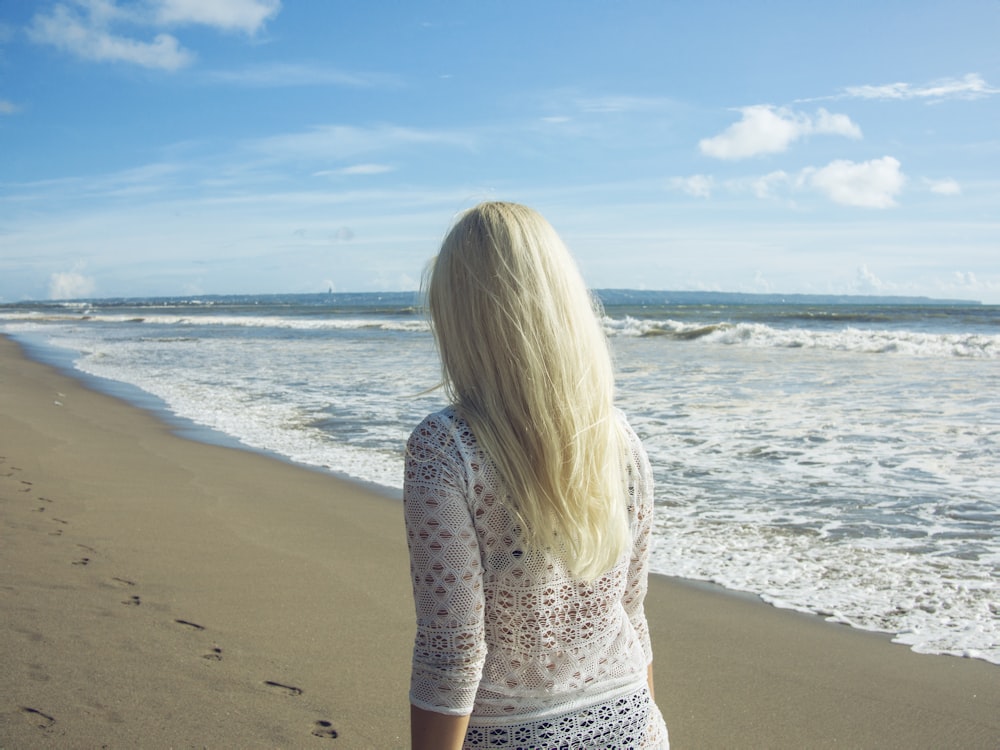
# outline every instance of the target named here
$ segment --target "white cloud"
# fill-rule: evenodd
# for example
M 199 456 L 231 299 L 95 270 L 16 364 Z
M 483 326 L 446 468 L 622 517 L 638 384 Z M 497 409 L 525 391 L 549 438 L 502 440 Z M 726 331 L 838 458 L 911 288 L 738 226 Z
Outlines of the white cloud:
M 833 135 L 840 135 L 854 139 L 862 138 L 860 127 L 853 123 L 847 115 L 827 112 L 824 108 L 820 108 L 807 133 L 813 133 Z
M 228 31 L 240 31 L 253 35 L 269 20 L 277 15 L 281 8 L 281 0 L 159 0 L 155 5 L 155 18 L 162 24 L 199 24 L 211 26 Z
M 888 285 L 876 276 L 869 268 L 867 264 L 863 264 L 857 269 L 856 280 L 854 286 L 855 291 L 868 293 L 875 292 L 885 291 L 892 285 Z
M 13 103 L 7 100 L 0 99 L 0 115 L 5 115 L 14 114 L 20 111 L 20 107 Z
M 887 208 L 896 205 L 895 198 L 902 188 L 906 178 L 900 170 L 900 162 L 891 156 L 858 163 L 839 159 L 819 169 L 811 168 L 802 171 L 800 180 L 824 193 L 832 200 L 843 205 L 873 208 Z
M 96 285 L 92 279 L 82 275 L 78 270 L 54 273 L 50 276 L 49 285 L 49 298 L 55 300 L 85 298 L 91 296 L 96 289 Z
M 768 198 L 772 196 L 774 188 L 781 185 L 787 185 L 792 180 L 789 174 L 782 170 L 778 170 L 754 179 L 750 183 L 750 188 L 755 195 L 759 198 Z
M 109 20 L 115 17 L 115 5 L 108 3 L 94 2 L 89 6 L 90 14 L 85 19 L 65 5 L 56 5 L 50 15 L 37 14 L 28 30 L 29 37 L 35 42 L 49 44 L 89 60 L 115 62 L 127 62 L 154 69 L 175 70 L 189 64 L 193 59 L 193 54 L 182 48 L 176 38 L 168 34 L 157 34 L 151 42 L 144 42 L 111 33 L 106 26 Z
M 839 135 L 856 139 L 862 137 L 861 130 L 847 115 L 832 113 L 820 108 L 814 116 L 768 105 L 754 105 L 740 109 L 742 119 L 714 137 L 703 139 L 699 142 L 699 149 L 706 155 L 721 159 L 740 159 L 759 155 L 785 151 L 794 141 L 811 134 Z
M 834 161 L 823 167 L 807 167 L 795 173 L 778 170 L 755 177 L 742 177 L 729 179 L 722 182 L 720 186 L 733 192 L 750 192 L 760 199 L 780 198 L 790 191 L 815 190 L 827 196 L 830 200 L 843 205 L 873 208 L 887 208 L 895 205 L 895 196 L 901 191 L 906 179 L 900 169 L 900 162 L 891 156 L 859 163 L 843 160 Z
M 280 11 L 280 0 L 148 0 L 144 3 L 120 4 L 115 0 L 73 0 L 67 3 L 56 3 L 49 13 L 36 14 L 27 30 L 29 38 L 36 43 L 49 44 L 87 60 L 130 63 L 149 68 L 173 71 L 190 64 L 195 54 L 183 48 L 175 36 L 162 32 L 162 27 L 169 25 L 199 24 L 225 31 L 239 31 L 252 35 Z M 120 25 L 155 27 L 159 30 L 150 41 L 141 40 L 115 30 Z
M 959 195 L 961 192 L 961 187 L 957 181 L 951 178 L 936 180 L 925 178 L 924 182 L 928 187 L 931 192 L 942 195 Z
M 743 119 L 727 128 L 722 134 L 699 141 L 699 147 L 703 154 L 722 159 L 738 159 L 760 154 L 784 151 L 792 141 L 799 137 L 800 128 L 795 120 L 783 117 L 780 112 L 768 105 L 757 105 L 741 109 Z
M 950 276 L 939 280 L 937 284 L 937 290 L 939 294 L 950 295 L 965 299 L 972 298 L 978 298 L 986 300 L 995 300 L 1000 299 L 1000 276 L 994 275 L 993 279 L 987 278 L 981 278 L 973 271 L 954 271 Z M 986 304 L 995 304 L 990 301 Z
M 773 286 L 766 278 L 761 270 L 757 270 L 754 275 L 754 278 L 750 288 L 760 293 L 771 293 L 773 290 Z
M 1000 89 L 990 86 L 979 74 L 968 74 L 961 78 L 942 79 L 920 86 L 902 82 L 880 85 L 864 85 L 845 88 L 843 96 L 868 99 L 892 99 L 896 100 L 915 99 L 926 99 L 937 100 L 948 98 L 976 99 L 1000 93 Z
M 668 182 L 669 188 L 680 190 L 694 197 L 707 198 L 711 197 L 711 192 L 714 185 L 714 179 L 710 176 L 698 174 L 687 177 L 677 177 L 671 178 Z

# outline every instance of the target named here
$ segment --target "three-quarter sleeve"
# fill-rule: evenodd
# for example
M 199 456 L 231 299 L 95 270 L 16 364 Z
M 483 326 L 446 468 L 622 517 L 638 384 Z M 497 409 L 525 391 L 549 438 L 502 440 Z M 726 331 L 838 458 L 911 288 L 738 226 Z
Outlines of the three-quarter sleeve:
M 652 663 L 652 649 L 647 621 L 644 610 L 644 601 L 648 586 L 648 573 L 651 545 L 653 514 L 653 486 L 652 469 L 647 455 L 639 439 L 629 428 L 632 457 L 632 476 L 630 484 L 630 501 L 633 507 L 632 531 L 633 543 L 626 589 L 623 601 L 626 613 L 641 642 L 647 663 Z
M 464 715 L 472 711 L 486 655 L 484 628 L 484 592 L 480 551 L 467 500 L 467 482 L 463 456 L 453 434 L 454 422 L 440 415 L 431 415 L 413 431 L 407 445 L 404 484 L 404 507 L 417 626 L 412 663 L 410 702 L 417 707 L 443 714 Z

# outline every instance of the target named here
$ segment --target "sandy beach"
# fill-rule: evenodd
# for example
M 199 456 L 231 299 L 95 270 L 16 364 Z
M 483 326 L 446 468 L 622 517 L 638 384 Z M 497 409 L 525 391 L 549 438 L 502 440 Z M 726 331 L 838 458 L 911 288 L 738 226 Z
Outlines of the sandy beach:
M 413 618 L 400 502 L 353 483 L 269 457 L 180 438 L 151 414 L 85 387 L 79 381 L 24 357 L 14 341 L 0 340 L 0 748 L 405 748 L 408 744 L 407 690 Z M 654 576 L 646 606 L 654 641 L 657 699 L 678 748 L 1000 748 L 1000 667 L 982 661 L 916 654 L 881 635 L 861 632 L 701 585 Z

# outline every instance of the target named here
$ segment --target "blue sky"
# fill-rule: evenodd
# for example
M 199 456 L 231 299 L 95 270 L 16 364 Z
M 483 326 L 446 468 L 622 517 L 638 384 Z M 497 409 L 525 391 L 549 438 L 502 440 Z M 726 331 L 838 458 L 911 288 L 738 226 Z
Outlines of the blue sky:
M 454 215 L 482 199 L 516 200 L 539 208 L 564 236 L 592 287 L 803 293 L 899 294 L 1000 301 L 1000 2 L 681 2 L 566 0 L 443 2 L 352 0 L 11 0 L 0 3 L 0 300 L 122 296 L 413 289 Z

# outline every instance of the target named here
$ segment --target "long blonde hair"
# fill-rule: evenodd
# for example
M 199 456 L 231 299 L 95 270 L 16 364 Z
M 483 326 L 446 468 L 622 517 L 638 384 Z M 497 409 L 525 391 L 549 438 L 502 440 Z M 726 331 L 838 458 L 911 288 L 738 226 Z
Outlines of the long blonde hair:
M 576 576 L 590 581 L 614 566 L 629 545 L 627 511 L 628 443 L 613 405 L 614 375 L 608 346 L 594 302 L 570 254 L 552 226 L 534 210 L 515 203 L 485 202 L 463 214 L 451 229 L 431 267 L 426 298 L 450 396 L 487 455 L 494 461 L 510 495 L 509 507 L 520 524 L 528 547 L 559 553 Z

